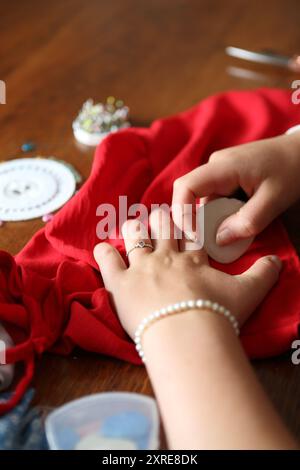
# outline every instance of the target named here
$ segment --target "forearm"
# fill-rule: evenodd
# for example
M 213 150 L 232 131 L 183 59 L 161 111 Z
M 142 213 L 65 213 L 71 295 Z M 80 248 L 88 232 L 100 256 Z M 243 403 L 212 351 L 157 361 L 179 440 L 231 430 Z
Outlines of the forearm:
M 166 318 L 153 324 L 144 335 L 143 342 L 149 374 L 158 400 L 170 448 L 185 449 L 227 449 L 295 448 L 296 444 L 280 420 L 257 380 L 240 344 L 227 320 L 209 312 L 192 311 Z

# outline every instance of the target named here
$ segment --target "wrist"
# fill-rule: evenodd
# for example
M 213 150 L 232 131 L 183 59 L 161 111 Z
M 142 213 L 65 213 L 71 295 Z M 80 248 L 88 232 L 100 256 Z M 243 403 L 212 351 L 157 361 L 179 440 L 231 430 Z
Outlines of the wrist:
M 201 347 L 206 349 L 215 346 L 216 342 L 225 346 L 234 341 L 239 341 L 233 328 L 228 319 L 223 316 L 209 310 L 201 309 L 195 309 L 169 316 L 155 322 L 145 331 L 142 340 L 143 347 L 148 364 L 160 355 L 160 360 L 174 354 L 180 353 L 180 348 L 193 348 L 195 343 L 199 343 Z

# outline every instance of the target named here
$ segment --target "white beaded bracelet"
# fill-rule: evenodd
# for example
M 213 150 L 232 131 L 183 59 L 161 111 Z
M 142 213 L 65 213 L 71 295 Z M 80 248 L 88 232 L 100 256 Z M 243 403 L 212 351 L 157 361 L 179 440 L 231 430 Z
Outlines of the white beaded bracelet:
M 167 316 L 195 309 L 203 309 L 210 310 L 215 313 L 220 314 L 227 318 L 231 324 L 236 334 L 239 335 L 239 326 L 238 322 L 233 314 L 227 309 L 221 305 L 216 302 L 213 302 L 209 300 L 198 299 L 196 300 L 192 300 L 184 301 L 177 303 L 169 305 L 158 310 L 143 319 L 139 325 L 135 333 L 135 342 L 137 351 L 143 362 L 145 363 L 145 357 L 141 342 L 142 336 L 145 331 L 150 325 L 163 318 Z

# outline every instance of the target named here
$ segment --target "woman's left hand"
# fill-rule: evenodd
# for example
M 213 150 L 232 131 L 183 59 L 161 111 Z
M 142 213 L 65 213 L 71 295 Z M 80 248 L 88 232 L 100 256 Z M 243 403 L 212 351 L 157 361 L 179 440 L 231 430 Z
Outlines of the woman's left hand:
M 208 258 L 204 250 L 198 250 L 180 251 L 178 240 L 173 237 L 174 226 L 169 214 L 161 210 L 155 210 L 150 216 L 151 233 L 154 235 L 152 241 L 144 228 L 137 220 L 127 221 L 122 228 L 127 252 L 138 242 L 142 241 L 153 246 L 153 250 L 148 247 L 134 249 L 129 255 L 129 268 L 125 263 L 116 249 L 107 243 L 100 243 L 95 247 L 94 256 L 99 265 L 106 289 L 110 292 L 112 300 L 122 324 L 129 335 L 133 337 L 136 329 L 142 319 L 156 310 L 171 304 L 185 300 L 201 298 L 217 302 L 229 309 L 236 317 L 240 325 L 244 323 L 276 282 L 281 268 L 281 260 L 275 256 L 267 256 L 258 260 L 243 274 L 232 276 L 224 273 L 213 268 L 209 265 Z M 161 235 L 172 233 L 168 240 Z

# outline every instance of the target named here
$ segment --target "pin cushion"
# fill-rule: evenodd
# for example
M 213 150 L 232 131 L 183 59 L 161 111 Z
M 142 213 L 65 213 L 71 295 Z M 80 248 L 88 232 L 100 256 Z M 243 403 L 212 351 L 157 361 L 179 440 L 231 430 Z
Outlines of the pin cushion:
M 129 116 L 129 108 L 125 106 L 122 100 L 115 99 L 114 97 L 108 97 L 105 103 L 96 103 L 96 105 L 92 99 L 87 100 L 83 105 L 77 117 L 74 121 L 72 126 L 76 140 L 85 145 L 96 146 L 102 141 L 102 139 L 112 132 L 129 127 L 130 125 L 128 118 Z

